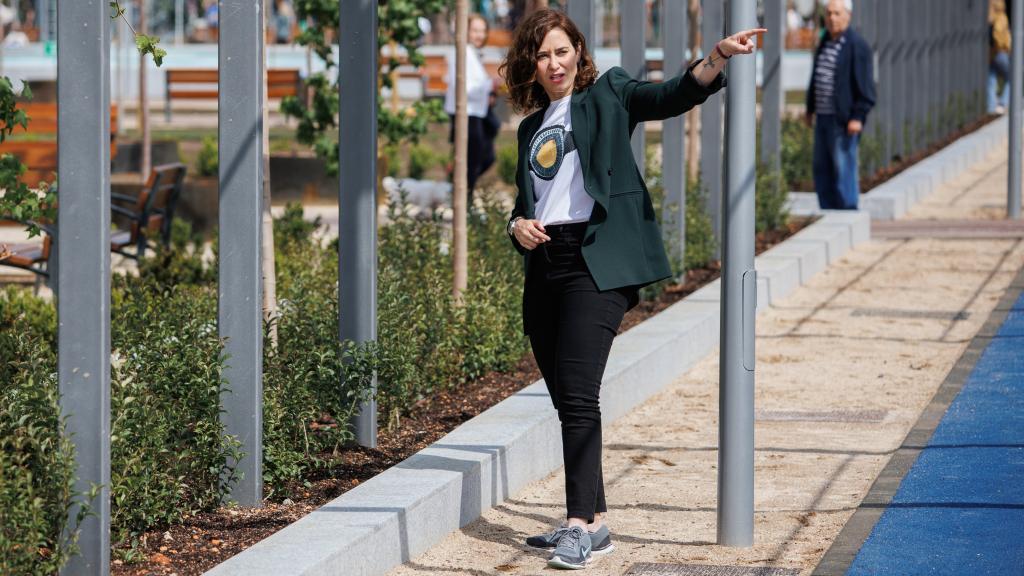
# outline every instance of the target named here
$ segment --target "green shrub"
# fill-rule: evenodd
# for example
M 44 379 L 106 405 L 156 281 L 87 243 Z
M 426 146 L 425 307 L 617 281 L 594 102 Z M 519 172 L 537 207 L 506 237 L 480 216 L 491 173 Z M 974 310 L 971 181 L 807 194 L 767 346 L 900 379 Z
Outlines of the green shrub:
M 781 161 L 783 176 L 787 189 L 801 191 L 813 191 L 813 129 L 801 119 L 790 117 L 782 120 L 782 138 Z
M 764 231 L 781 229 L 787 225 L 789 217 L 789 212 L 786 205 L 788 200 L 788 189 L 780 171 L 771 169 L 769 165 L 761 163 L 757 169 L 755 208 L 755 230 L 759 233 Z
M 499 148 L 497 154 L 498 173 L 502 181 L 511 186 L 515 185 L 516 172 L 518 165 L 518 150 L 516 144 L 507 144 Z
M 196 168 L 199 175 L 209 177 L 218 175 L 219 165 L 218 140 L 213 136 L 205 136 L 202 141 L 202 145 L 197 157 L 197 163 Z
M 394 178 L 400 177 L 401 169 L 401 161 L 398 146 L 394 145 L 386 145 L 382 147 L 384 160 L 386 163 L 386 175 Z
M 408 165 L 408 174 L 411 179 L 422 179 L 427 171 L 438 162 L 438 157 L 432 149 L 425 145 L 421 144 L 411 145 L 409 150 Z
M 0 296 L 0 316 L 13 321 L 0 331 L 0 403 L 0 574 L 54 575 L 76 550 L 75 540 L 63 534 L 64 522 L 75 502 L 86 502 L 90 496 L 74 493 L 75 465 L 72 445 L 64 434 L 64 421 L 59 415 L 56 375 L 56 358 L 48 339 L 53 336 L 39 333 L 30 323 L 29 316 L 43 307 L 38 301 L 25 306 L 27 299 L 10 300 L 14 291 L 7 289 Z M 76 519 L 80 522 L 88 508 L 84 507 Z
M 708 191 L 699 176 L 697 180 L 690 180 L 687 185 L 686 196 L 686 248 L 684 258 L 684 269 L 687 270 L 704 267 L 711 263 L 717 249 L 717 241 L 715 237 L 712 219 L 707 206 Z

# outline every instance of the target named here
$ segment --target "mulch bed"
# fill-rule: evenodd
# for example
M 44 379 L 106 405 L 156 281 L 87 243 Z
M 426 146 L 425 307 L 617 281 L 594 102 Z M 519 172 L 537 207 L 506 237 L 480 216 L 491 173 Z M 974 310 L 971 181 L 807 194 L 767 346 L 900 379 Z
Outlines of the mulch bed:
M 420 402 L 395 430 L 380 430 L 378 449 L 351 447 L 332 459 L 333 467 L 309 479 L 309 486 L 299 491 L 294 501 L 268 502 L 261 508 L 221 508 L 211 512 L 200 513 L 164 530 L 151 531 L 142 538 L 141 547 L 147 560 L 129 565 L 114 559 L 111 572 L 115 576 L 138 576 L 159 575 L 196 576 L 269 536 L 361 483 L 395 465 L 441 438 L 453 429 L 542 377 L 532 357 L 528 352 L 509 373 L 492 372 L 455 390 L 442 392 Z M 670 286 L 655 300 L 642 302 L 627 313 L 620 328 L 621 333 L 649 318 L 719 277 L 720 265 L 716 262 L 709 267 L 689 271 L 683 283 Z M 787 229 L 757 234 L 755 252 L 760 253 L 777 244 L 811 223 L 814 219 L 793 217 Z

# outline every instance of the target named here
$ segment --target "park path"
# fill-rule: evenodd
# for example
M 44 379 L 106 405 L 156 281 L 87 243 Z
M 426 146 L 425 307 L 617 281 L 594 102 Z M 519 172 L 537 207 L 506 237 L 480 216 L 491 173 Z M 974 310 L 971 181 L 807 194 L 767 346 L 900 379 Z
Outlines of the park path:
M 755 546 L 744 549 L 715 546 L 718 385 L 718 350 L 653 398 L 604 430 L 604 462 L 610 511 L 608 519 L 618 550 L 593 562 L 586 574 L 620 576 L 639 563 L 697 564 L 723 566 L 774 566 L 809 575 L 840 531 L 1024 262 L 1024 238 L 1005 233 L 977 234 L 1005 216 L 1007 153 L 1005 145 L 909 211 L 899 226 L 859 246 L 780 303 L 762 312 L 757 321 Z M 532 484 L 425 553 L 390 572 L 392 576 L 426 574 L 547 574 L 546 555 L 522 546 L 525 536 L 543 531 L 561 519 L 564 479 L 562 470 Z M 951 234 L 944 220 L 973 220 L 976 224 Z

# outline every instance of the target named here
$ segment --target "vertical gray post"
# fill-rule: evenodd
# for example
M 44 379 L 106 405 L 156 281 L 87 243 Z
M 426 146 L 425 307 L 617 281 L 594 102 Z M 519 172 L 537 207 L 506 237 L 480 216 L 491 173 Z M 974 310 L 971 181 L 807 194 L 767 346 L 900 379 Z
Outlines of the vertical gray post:
M 587 41 L 588 47 L 592 55 L 597 46 L 596 41 L 594 0 L 570 0 L 568 4 L 568 14 L 570 18 L 576 25 Z
M 677 262 L 681 271 L 684 264 L 686 230 L 685 221 L 686 199 L 685 117 L 681 115 L 663 121 L 662 144 L 662 175 L 665 192 L 665 199 L 662 209 L 662 230 L 669 246 L 672 261 Z M 662 33 L 664 50 L 663 61 L 663 73 L 665 81 L 686 71 L 686 60 L 688 20 L 687 0 L 664 0 Z
M 775 171 L 781 168 L 781 118 L 783 107 L 782 56 L 786 33 L 786 4 L 784 0 L 764 0 L 764 27 L 770 31 L 763 36 L 764 46 L 762 53 L 762 84 L 761 161 Z
M 715 258 L 720 258 L 721 254 L 722 233 L 720 225 L 722 210 L 722 98 L 719 93 L 711 96 L 700 107 L 701 122 L 700 163 L 701 180 L 707 191 L 707 203 L 713 226 L 716 243 Z M 703 55 L 710 54 L 716 44 L 723 36 L 724 9 L 722 0 L 703 0 L 701 30 L 702 39 L 701 48 Z
M 727 546 L 752 546 L 753 540 L 754 484 L 754 318 L 756 303 L 756 273 L 754 267 L 755 201 L 755 104 L 756 92 L 754 55 L 733 58 L 728 65 L 730 84 L 727 94 L 726 144 L 727 148 L 726 193 L 723 214 L 723 247 L 721 329 L 717 543 Z M 756 0 L 729 0 L 729 30 L 737 31 L 756 27 Z
M 66 420 L 66 430 L 76 450 L 76 492 L 87 492 L 92 485 L 102 486 L 91 506 L 93 513 L 81 523 L 79 541 L 80 555 L 72 557 L 61 573 L 67 575 L 109 575 L 110 525 L 110 261 L 109 46 L 110 13 L 107 0 L 78 0 L 61 3 L 57 16 L 58 44 L 58 174 L 62 184 L 59 203 L 57 256 L 61 265 L 57 272 L 58 302 L 58 367 L 61 414 Z M 75 504 L 68 513 L 68 528 L 73 522 L 81 507 Z
M 228 358 L 224 373 L 228 390 L 222 394 L 222 417 L 227 433 L 239 438 L 244 456 L 237 466 L 242 478 L 232 489 L 231 498 L 244 506 L 259 506 L 262 500 L 262 356 L 263 329 L 261 268 L 262 104 L 264 93 L 261 70 L 264 38 L 262 13 L 258 2 L 237 3 L 220 14 L 219 57 L 219 180 L 219 330 Z
M 625 3 L 620 4 L 620 38 L 621 60 L 622 66 L 630 76 L 638 80 L 646 80 L 645 42 L 646 12 L 644 2 L 636 2 L 627 7 Z M 645 172 L 645 142 L 644 125 L 637 126 L 632 136 L 631 140 L 633 155 L 642 176 Z
M 376 164 L 377 136 L 376 113 L 377 27 L 376 0 L 345 0 L 340 2 L 340 23 L 339 82 L 341 86 L 339 127 L 346 133 L 340 138 L 339 243 L 339 316 L 340 338 L 360 344 L 377 340 L 376 312 Z M 377 446 L 376 403 L 373 395 L 361 403 L 359 414 L 353 420 L 357 443 L 372 448 Z M 372 384 L 372 393 L 376 394 L 376 376 Z
M 1009 137 L 1009 154 L 1010 160 L 1008 190 L 1008 216 L 1013 219 L 1021 219 L 1021 192 L 1022 181 L 1021 160 L 1022 150 L 1021 146 L 1022 128 L 1022 121 L 1021 110 L 1023 100 L 1021 91 L 1024 86 L 1024 42 L 1020 41 L 1024 38 L 1024 0 L 1013 0 L 1012 11 L 1011 33 L 1014 40 L 1011 50 L 1011 69 Z
M 175 32 L 175 44 L 183 44 L 185 39 L 184 34 L 184 13 L 185 11 L 184 0 L 175 0 L 174 12 Z

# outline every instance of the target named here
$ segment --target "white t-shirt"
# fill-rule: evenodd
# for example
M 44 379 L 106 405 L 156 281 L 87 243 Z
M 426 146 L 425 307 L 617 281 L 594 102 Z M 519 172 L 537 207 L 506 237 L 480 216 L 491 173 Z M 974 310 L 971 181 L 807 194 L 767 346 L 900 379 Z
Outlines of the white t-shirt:
M 493 88 L 493 81 L 487 72 L 476 49 L 472 46 L 467 44 L 466 51 L 466 73 L 467 115 L 482 118 L 486 117 L 489 104 L 489 96 Z M 455 55 L 454 51 L 448 59 L 447 88 L 445 103 L 445 112 L 454 117 L 455 111 Z
M 589 221 L 595 201 L 585 192 L 578 151 L 566 142 L 566 133 L 572 130 L 570 114 L 571 95 L 552 102 L 545 113 L 543 122 L 531 141 L 529 154 L 530 168 L 535 198 L 535 217 L 545 225 L 585 222 Z

